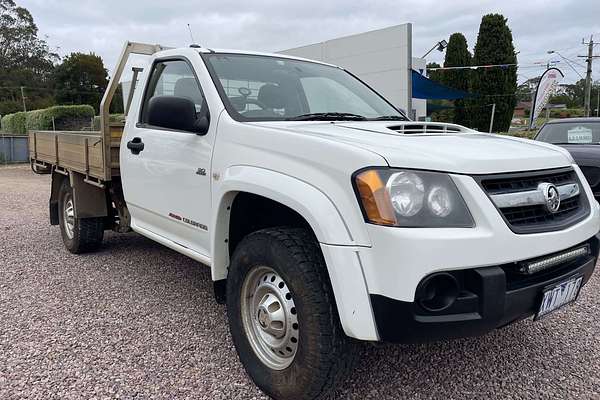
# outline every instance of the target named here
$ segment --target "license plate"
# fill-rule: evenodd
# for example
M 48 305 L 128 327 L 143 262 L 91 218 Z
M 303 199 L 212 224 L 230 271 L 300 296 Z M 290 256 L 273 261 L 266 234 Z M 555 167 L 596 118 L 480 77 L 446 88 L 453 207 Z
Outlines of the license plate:
M 544 292 L 541 304 L 538 312 L 534 318 L 537 319 L 542 317 L 577 299 L 584 278 L 580 276 L 560 283 L 548 289 Z

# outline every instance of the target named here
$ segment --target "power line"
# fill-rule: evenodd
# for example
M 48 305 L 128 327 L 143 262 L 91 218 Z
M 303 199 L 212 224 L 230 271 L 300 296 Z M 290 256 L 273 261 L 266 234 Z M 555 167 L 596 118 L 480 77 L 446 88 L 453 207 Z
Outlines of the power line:
M 61 89 L 45 88 L 39 87 L 17 86 L 0 86 L 0 90 L 2 89 L 19 91 L 22 87 L 23 88 L 29 91 L 43 91 L 57 93 L 61 91 Z M 104 91 L 93 92 L 95 91 L 84 91 L 69 89 L 63 89 L 70 94 L 98 94 L 102 95 Z
M 546 69 L 546 63 L 542 64 L 518 64 L 499 64 L 489 65 L 467 66 L 443 67 L 439 67 L 427 68 L 427 71 L 436 71 L 453 70 L 470 69 L 489 68 L 493 68 L 497 67 L 504 68 L 515 66 L 519 69 L 536 68 L 538 69 L 542 68 Z
M 571 61 L 567 58 L 561 55 L 560 53 L 556 52 L 554 53 L 558 54 L 561 58 L 563 58 L 569 67 L 575 72 L 583 79 L 583 75 L 573 67 L 573 65 L 568 61 Z
M 511 66 L 515 66 L 519 65 L 515 63 L 511 63 L 509 64 L 497 64 L 487 65 L 465 66 L 443 67 L 441 67 L 427 68 L 427 71 L 450 70 L 469 69 L 489 68 L 500 67 L 504 68 Z

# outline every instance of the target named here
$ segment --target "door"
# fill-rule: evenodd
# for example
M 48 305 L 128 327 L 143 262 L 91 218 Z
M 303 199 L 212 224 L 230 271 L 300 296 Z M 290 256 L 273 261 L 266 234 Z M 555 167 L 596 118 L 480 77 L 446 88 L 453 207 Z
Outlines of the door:
M 155 61 L 149 75 L 141 103 L 141 111 L 137 124 L 128 123 L 127 135 L 121 148 L 121 167 L 124 193 L 132 219 L 132 227 L 136 229 L 140 228 L 153 233 L 203 255 L 208 255 L 210 247 L 208 231 L 211 204 L 209 171 L 215 124 L 211 123 L 207 134 L 199 135 L 194 132 L 169 129 L 148 124 L 148 104 L 155 96 L 175 96 L 193 101 L 197 112 L 201 111 L 207 104 L 191 63 L 186 59 L 168 59 Z

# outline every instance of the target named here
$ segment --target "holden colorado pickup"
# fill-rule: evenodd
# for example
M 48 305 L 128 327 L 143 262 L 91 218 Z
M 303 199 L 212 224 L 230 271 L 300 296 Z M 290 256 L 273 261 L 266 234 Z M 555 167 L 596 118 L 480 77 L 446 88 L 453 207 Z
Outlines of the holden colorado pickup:
M 356 359 L 356 341 L 418 342 L 479 335 L 527 317 L 538 319 L 575 300 L 593 272 L 598 254 L 599 206 L 579 168 L 566 150 L 546 143 L 481 133 L 453 124 L 414 122 L 366 84 L 341 67 L 282 55 L 208 49 L 196 45 L 177 49 L 127 42 L 101 104 L 100 132 L 30 132 L 30 158 L 34 172 L 51 174 L 50 224 L 59 225 L 65 246 L 72 253 L 90 252 L 101 245 L 104 230 L 134 231 L 210 267 L 216 300 L 226 303 L 231 335 L 242 364 L 256 384 L 274 399 L 315 399 L 328 395 Z M 131 54 L 143 54 L 148 61 L 143 68 L 133 68 L 124 126 L 110 122 L 108 111 Z

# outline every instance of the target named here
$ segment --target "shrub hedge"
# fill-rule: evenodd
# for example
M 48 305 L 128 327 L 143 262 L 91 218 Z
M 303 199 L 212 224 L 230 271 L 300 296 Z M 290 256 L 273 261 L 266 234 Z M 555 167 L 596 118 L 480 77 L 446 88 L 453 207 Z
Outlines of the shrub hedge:
M 1 129 L 2 133 L 8 134 L 19 135 L 25 135 L 26 133 L 25 122 L 27 113 L 23 112 L 19 112 L 11 114 L 5 115 L 1 120 Z
M 110 114 L 109 117 L 109 122 L 112 123 L 123 123 L 125 122 L 125 118 L 124 114 Z M 95 116 L 93 121 L 93 125 L 92 129 L 95 131 L 99 131 L 101 127 L 100 128 L 100 124 L 101 116 Z
M 1 121 L 1 128 L 2 132 L 7 134 L 24 135 L 31 129 L 40 130 L 80 130 L 85 127 L 90 127 L 91 121 L 95 114 L 93 107 L 86 105 L 73 105 L 71 106 L 55 106 L 44 109 L 36 110 L 28 112 L 20 112 L 4 116 Z
M 95 114 L 93 107 L 88 105 L 76 105 L 72 106 L 56 106 L 45 109 L 32 111 L 27 113 L 26 126 L 26 130 L 50 130 L 54 129 L 59 130 L 79 130 L 86 126 L 89 127 Z

